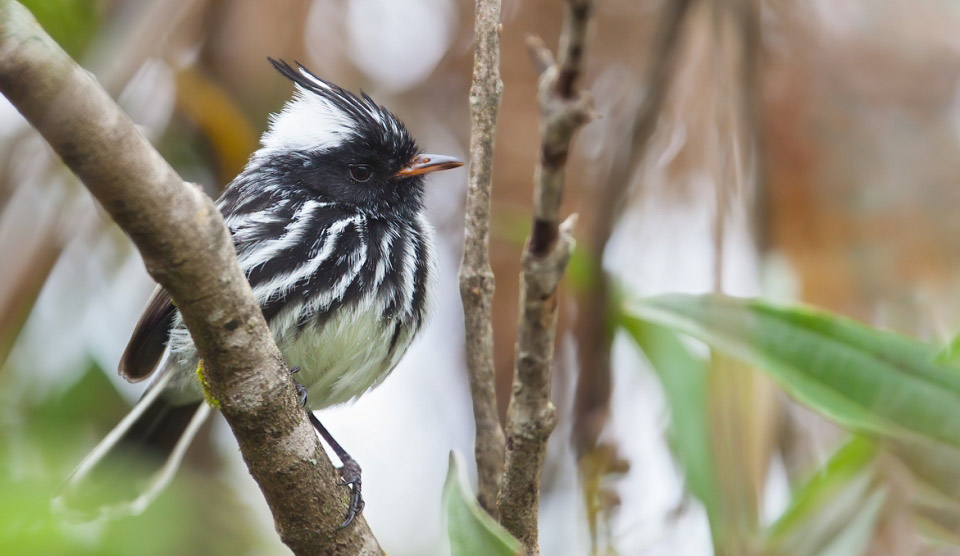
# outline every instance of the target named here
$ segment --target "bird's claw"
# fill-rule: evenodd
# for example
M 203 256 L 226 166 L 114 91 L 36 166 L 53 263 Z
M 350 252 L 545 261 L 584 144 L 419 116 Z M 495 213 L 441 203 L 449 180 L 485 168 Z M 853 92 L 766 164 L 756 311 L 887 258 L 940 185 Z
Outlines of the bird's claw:
M 338 470 L 340 475 L 340 485 L 349 488 L 351 493 L 346 517 L 343 523 L 337 529 L 347 528 L 363 510 L 365 506 L 361 492 L 361 469 L 358 463 L 334 439 L 315 415 L 311 411 L 307 411 L 308 418 L 315 429 L 330 446 L 343 464 Z
M 299 407 L 306 407 L 308 399 L 308 393 L 306 387 L 295 381 L 295 386 L 297 391 L 299 402 Z
M 295 380 L 294 382 L 297 393 L 298 394 L 299 404 L 300 407 L 306 407 L 308 398 L 308 392 L 306 388 L 301 384 Z M 302 369 L 298 366 L 290 369 L 289 374 L 294 375 Z
M 353 459 L 348 457 L 343 463 L 339 470 L 341 478 L 341 486 L 348 487 L 351 491 L 351 495 L 346 518 L 339 528 L 342 529 L 348 526 L 354 521 L 355 517 L 363 511 L 365 504 L 361 492 L 361 469 L 358 463 Z

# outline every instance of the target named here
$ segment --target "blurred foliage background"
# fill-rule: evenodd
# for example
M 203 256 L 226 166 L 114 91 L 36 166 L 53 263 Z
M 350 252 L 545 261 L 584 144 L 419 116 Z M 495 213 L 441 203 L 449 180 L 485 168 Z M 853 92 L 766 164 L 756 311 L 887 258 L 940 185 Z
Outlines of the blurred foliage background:
M 958 327 L 960 131 L 960 10 L 954 1 L 693 0 L 669 41 L 661 39 L 675 2 L 607 0 L 599 3 L 584 82 L 601 117 L 580 133 L 569 166 L 566 211 L 579 213 L 578 244 L 562 303 L 555 392 L 560 418 L 545 468 L 541 526 L 543 554 L 951 554 L 960 539 L 958 492 L 954 350 L 940 351 Z M 191 450 L 173 486 L 142 516 L 79 525 L 51 512 L 48 496 L 88 450 L 121 418 L 139 392 L 116 378 L 116 362 L 152 286 L 133 247 L 9 105 L 0 99 L 0 490 L 0 544 L 12 554 L 285 554 L 223 423 L 213 423 Z M 363 89 L 400 116 L 426 150 L 464 157 L 469 140 L 468 94 L 472 56 L 472 2 L 452 0 L 28 0 L 26 4 L 55 39 L 97 77 L 184 178 L 201 184 L 214 198 L 243 166 L 267 120 L 292 88 L 266 62 L 267 56 L 301 61 L 316 73 L 352 90 Z M 323 420 L 365 467 L 366 516 L 388 553 L 448 554 L 441 497 L 450 448 L 472 454 L 471 410 L 463 369 L 462 326 L 457 286 L 465 173 L 444 173 L 431 182 L 427 204 L 441 240 L 441 303 L 432 325 L 388 382 L 355 405 L 326 412 Z M 559 1 L 503 1 L 503 96 L 496 153 L 492 257 L 497 281 L 494 323 L 500 408 L 505 411 L 512 373 L 520 248 L 526 233 L 537 144 L 536 77 L 523 43 L 529 33 L 555 45 L 563 11 Z M 647 298 L 662 292 L 723 293 L 814 304 L 832 315 L 707 297 Z M 833 315 L 846 315 L 876 328 L 862 327 Z

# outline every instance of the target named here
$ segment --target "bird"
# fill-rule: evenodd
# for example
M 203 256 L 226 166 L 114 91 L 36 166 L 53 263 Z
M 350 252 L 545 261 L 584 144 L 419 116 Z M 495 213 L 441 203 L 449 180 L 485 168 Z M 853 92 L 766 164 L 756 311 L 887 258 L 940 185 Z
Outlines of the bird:
M 358 95 L 316 76 L 301 64 L 267 58 L 278 72 L 294 83 L 293 96 L 270 118 L 267 128 L 242 172 L 225 188 L 217 203 L 232 237 L 239 262 L 284 359 L 290 368 L 311 422 L 341 461 L 341 482 L 353 492 L 343 528 L 363 510 L 360 467 L 324 427 L 312 411 L 352 401 L 381 383 L 394 369 L 431 314 L 437 275 L 434 233 L 424 209 L 425 178 L 429 173 L 463 166 L 455 157 L 423 153 L 401 120 L 363 92 Z M 127 416 L 81 462 L 55 496 L 63 507 L 117 479 L 114 470 L 122 454 L 152 454 L 159 466 L 119 501 L 97 502 L 100 515 L 141 513 L 173 477 L 189 444 L 211 412 L 201 387 L 202 363 L 173 298 L 158 285 L 141 315 L 119 362 L 119 374 L 130 382 L 153 380 Z

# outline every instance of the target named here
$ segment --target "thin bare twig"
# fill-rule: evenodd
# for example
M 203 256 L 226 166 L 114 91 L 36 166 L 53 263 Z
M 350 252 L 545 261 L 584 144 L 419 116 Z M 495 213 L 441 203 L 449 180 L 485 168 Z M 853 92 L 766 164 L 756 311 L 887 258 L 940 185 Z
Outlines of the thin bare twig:
M 550 399 L 557 307 L 557 287 L 564 273 L 573 245 L 571 232 L 573 217 L 560 225 L 559 214 L 564 186 L 564 171 L 571 140 L 575 132 L 591 118 L 589 95 L 576 90 L 576 82 L 582 70 L 587 30 L 594 6 L 592 0 L 567 0 L 559 63 L 554 63 L 550 52 L 539 39 L 531 38 L 528 43 L 535 66 L 541 71 L 539 81 L 541 156 L 535 175 L 533 229 L 523 253 L 520 309 L 514 381 L 507 419 L 507 447 L 502 485 L 498 501 L 501 524 L 523 543 L 527 555 L 539 554 L 538 537 L 538 516 L 540 477 L 548 438 L 556 423 L 556 411 Z
M 478 473 L 478 501 L 487 512 L 497 517 L 496 499 L 502 473 L 505 438 L 499 420 L 496 401 L 492 319 L 492 302 L 494 290 L 494 278 L 489 259 L 489 229 L 495 130 L 502 88 L 499 70 L 500 60 L 499 36 L 501 0 L 476 0 L 474 69 L 470 97 L 471 119 L 470 170 L 465 212 L 464 248 L 459 277 L 465 324 L 467 365 L 473 403 L 476 430 L 475 451 Z
M 588 246 L 583 252 L 592 280 L 588 289 L 581 294 L 578 303 L 577 324 L 579 372 L 574 404 L 573 442 L 579 459 L 594 448 L 607 418 L 611 385 L 610 370 L 610 349 L 612 338 L 610 311 L 611 286 L 602 266 L 602 256 L 624 205 L 624 200 L 654 132 L 666 98 L 678 55 L 683 23 L 693 0 L 677 0 L 666 3 L 651 51 L 645 81 L 647 92 L 636 112 L 630 134 L 626 141 L 619 142 L 620 149 L 613 153 L 614 160 L 611 172 L 601 190 L 589 233 Z
M 763 124 L 761 120 L 762 106 L 760 95 L 761 50 L 760 7 L 759 0 L 740 0 L 732 5 L 737 24 L 736 31 L 741 38 L 743 59 L 740 74 L 742 111 L 746 136 L 744 170 L 752 173 L 753 193 L 752 202 L 748 209 L 753 240 L 758 253 L 763 253 L 769 249 L 770 235 L 767 230 L 769 222 L 760 215 L 771 214 L 767 210 L 767 195 L 764 160 L 760 150 L 763 143 Z
M 184 183 L 94 79 L 46 35 L 27 10 L 13 0 L 0 0 L 0 90 L 41 134 L 136 244 L 151 275 L 173 295 L 206 364 L 211 395 L 220 402 L 222 410 L 238 441 L 245 460 L 270 505 L 280 537 L 297 554 L 382 554 L 378 544 L 364 521 L 337 532 L 346 511 L 348 492 L 339 486 L 337 475 L 298 403 L 295 388 L 246 279 L 239 268 L 228 232 L 212 200 L 195 187 Z

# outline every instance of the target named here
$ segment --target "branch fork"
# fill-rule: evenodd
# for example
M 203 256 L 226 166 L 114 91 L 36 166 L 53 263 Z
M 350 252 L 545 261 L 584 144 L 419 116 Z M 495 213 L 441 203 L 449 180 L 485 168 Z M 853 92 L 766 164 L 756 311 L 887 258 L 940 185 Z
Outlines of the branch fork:
M 538 94 L 540 110 L 540 158 L 534 176 L 535 183 L 532 231 L 522 257 L 521 304 L 517 338 L 514 382 L 507 418 L 507 446 L 501 490 L 497 500 L 501 521 L 505 528 L 522 542 L 526 556 L 539 555 L 538 520 L 540 481 L 547 441 L 556 424 L 556 410 L 551 401 L 551 387 L 558 304 L 557 288 L 562 279 L 574 245 L 572 230 L 576 217 L 572 216 L 561 224 L 559 217 L 564 187 L 565 167 L 572 139 L 577 130 L 595 116 L 590 95 L 574 88 L 582 67 L 588 25 L 593 9 L 593 0 L 567 0 L 565 26 L 561 36 L 559 63 L 540 38 L 528 37 L 527 44 L 534 65 L 539 73 Z
M 573 229 L 578 217 L 578 214 L 571 214 L 558 228 L 559 237 L 550 250 L 542 256 L 535 255 L 532 251 L 528 250 L 524 252 L 522 263 L 524 278 L 529 284 L 530 292 L 541 292 L 548 294 L 555 291 L 563 277 L 565 270 L 576 244 L 573 234 Z

